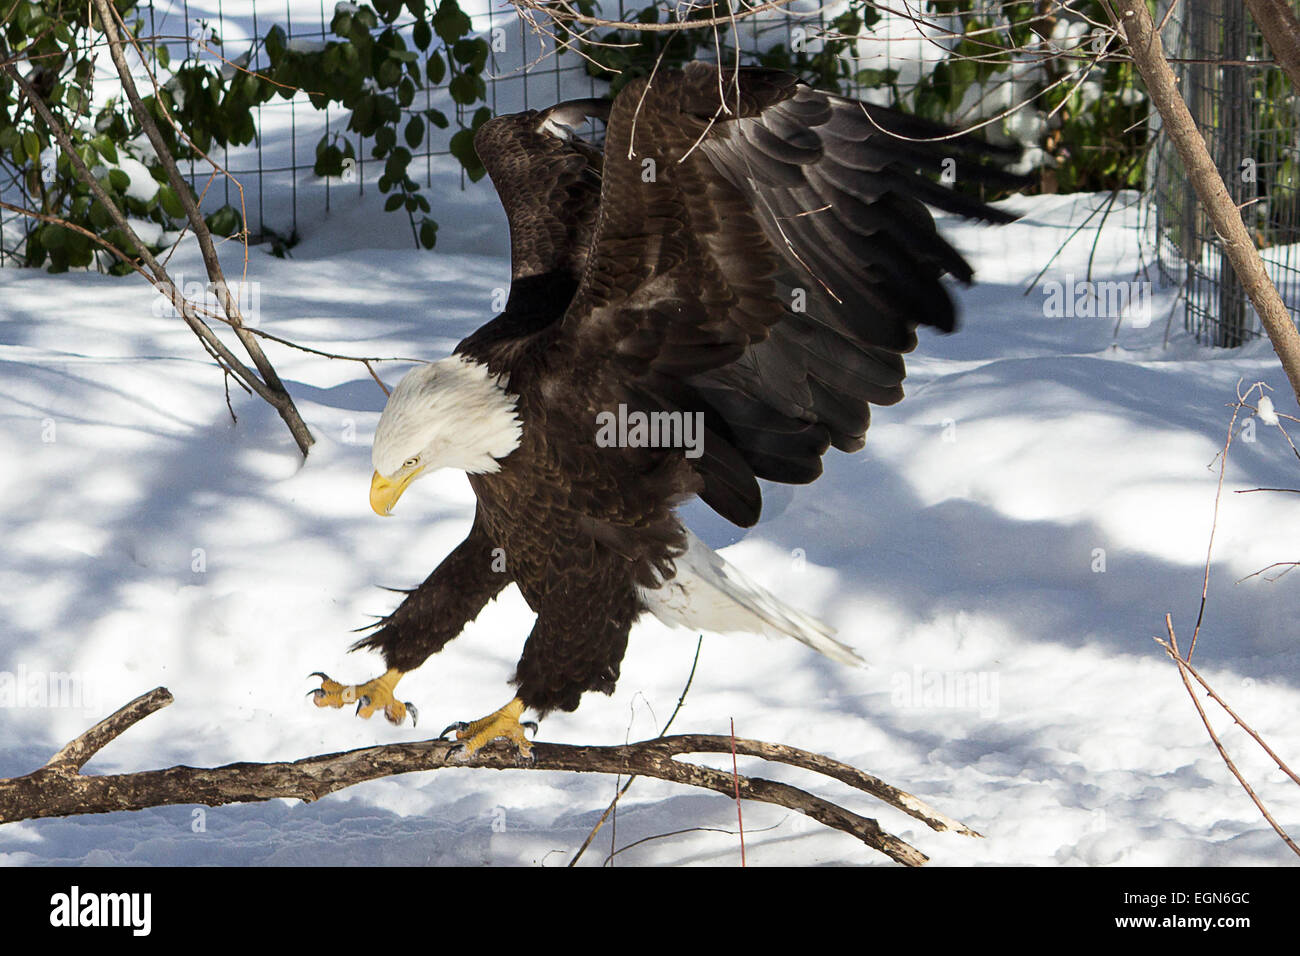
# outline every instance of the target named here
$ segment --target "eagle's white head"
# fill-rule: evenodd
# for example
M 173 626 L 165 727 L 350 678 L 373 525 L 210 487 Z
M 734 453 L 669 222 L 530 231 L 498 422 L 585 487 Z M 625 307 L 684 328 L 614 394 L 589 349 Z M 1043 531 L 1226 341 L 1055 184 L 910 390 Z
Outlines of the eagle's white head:
M 410 370 L 391 393 L 377 427 L 372 450 L 373 475 L 370 497 L 371 506 L 378 514 L 387 516 L 411 480 L 449 466 L 474 474 L 497 472 L 501 467 L 499 462 L 519 446 L 523 429 L 516 411 L 517 397 L 507 392 L 503 378 L 492 374 L 486 366 L 460 355 L 456 355 Z

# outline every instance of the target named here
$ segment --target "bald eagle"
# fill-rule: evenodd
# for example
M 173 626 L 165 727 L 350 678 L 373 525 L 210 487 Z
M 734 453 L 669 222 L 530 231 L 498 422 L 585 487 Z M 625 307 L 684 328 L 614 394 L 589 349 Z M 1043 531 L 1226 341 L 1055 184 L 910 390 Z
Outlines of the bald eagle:
M 389 669 L 371 682 L 345 686 L 324 676 L 313 697 L 320 707 L 355 701 L 362 717 L 381 709 L 396 724 L 414 709 L 393 695 L 398 679 L 444 647 L 512 581 L 537 616 L 514 675 L 515 699 L 480 722 L 452 725 L 469 753 L 501 735 L 528 753 L 521 715 L 575 709 L 585 691 L 613 692 L 632 625 L 645 613 L 689 628 L 788 635 L 839 661 L 858 662 L 857 655 L 814 618 L 788 607 L 727 564 L 684 526 L 675 509 L 695 495 L 736 526 L 751 527 L 761 514 L 759 478 L 800 485 L 817 479 L 828 447 L 851 453 L 863 446 L 872 404 L 890 405 L 903 398 L 904 354 L 915 346 L 918 323 L 952 331 L 955 310 L 940 277 L 971 281 L 971 267 L 939 234 L 925 204 L 996 224 L 1012 217 L 933 181 L 949 160 L 966 181 L 1019 185 L 995 164 L 1015 154 L 906 115 L 811 89 L 782 71 L 694 64 L 629 84 L 613 102 L 582 100 L 496 118 L 482 125 L 474 143 L 508 214 L 513 280 L 504 312 L 457 345 L 453 355 L 409 371 L 391 394 L 375 432 L 370 503 L 385 516 L 414 479 L 448 466 L 466 471 L 478 503 L 468 537 L 356 647 L 379 650 Z M 589 117 L 607 124 L 603 152 L 573 133 Z

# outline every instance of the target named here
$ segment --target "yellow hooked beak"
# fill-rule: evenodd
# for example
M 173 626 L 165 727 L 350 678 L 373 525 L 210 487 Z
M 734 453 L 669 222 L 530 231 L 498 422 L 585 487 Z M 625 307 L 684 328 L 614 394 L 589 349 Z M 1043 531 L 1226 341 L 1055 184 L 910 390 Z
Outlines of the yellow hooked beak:
M 418 468 L 404 475 L 395 481 L 390 480 L 377 472 L 373 474 L 370 493 L 370 504 L 375 513 L 381 516 L 391 516 L 391 510 L 412 480 L 422 472 L 424 468 Z

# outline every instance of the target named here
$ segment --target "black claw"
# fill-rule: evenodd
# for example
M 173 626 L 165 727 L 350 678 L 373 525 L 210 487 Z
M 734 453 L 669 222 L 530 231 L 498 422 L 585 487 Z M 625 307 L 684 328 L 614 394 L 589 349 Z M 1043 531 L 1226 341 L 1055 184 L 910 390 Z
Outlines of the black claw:
M 411 717 L 412 727 L 416 727 L 418 723 L 418 710 L 414 704 L 408 701 L 405 705 Z
M 308 677 L 318 677 L 324 680 L 331 680 L 328 675 L 322 672 L 317 671 L 311 673 Z
M 534 735 L 536 735 L 539 729 L 539 724 L 534 721 L 526 721 L 521 724 L 522 727 L 531 729 Z
M 444 739 L 449 732 L 454 731 L 463 731 L 468 729 L 468 724 L 465 722 L 457 722 L 448 726 L 438 735 L 439 739 Z

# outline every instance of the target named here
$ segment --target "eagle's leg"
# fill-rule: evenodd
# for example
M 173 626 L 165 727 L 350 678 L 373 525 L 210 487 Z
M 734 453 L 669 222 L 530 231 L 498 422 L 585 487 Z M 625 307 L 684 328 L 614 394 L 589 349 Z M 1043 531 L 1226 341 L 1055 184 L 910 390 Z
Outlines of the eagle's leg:
M 402 724 L 409 712 L 414 727 L 418 719 L 418 711 L 412 703 L 396 700 L 393 691 L 404 672 L 395 668 L 391 668 L 382 675 L 360 685 L 343 685 L 320 672 L 312 674 L 322 679 L 322 686 L 310 693 L 316 706 L 338 708 L 346 704 L 357 703 L 356 715 L 367 719 L 377 710 L 382 709 L 390 724 Z
M 470 722 L 461 722 L 450 725 L 439 736 L 444 736 L 452 730 L 456 731 L 456 738 L 462 742 L 462 755 L 470 756 L 490 741 L 500 737 L 506 738 L 513 743 L 521 756 L 531 757 L 532 746 L 525 734 L 525 727 L 531 727 L 535 733 L 538 725 L 533 722 L 521 723 L 519 719 L 525 710 L 525 705 L 521 699 L 516 697 L 506 705 L 485 718 Z

